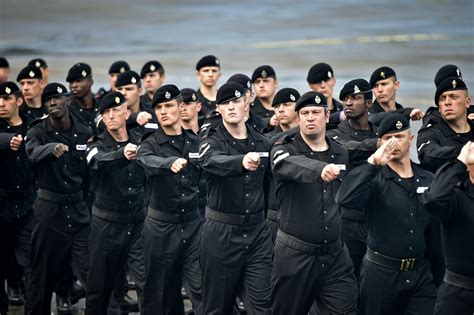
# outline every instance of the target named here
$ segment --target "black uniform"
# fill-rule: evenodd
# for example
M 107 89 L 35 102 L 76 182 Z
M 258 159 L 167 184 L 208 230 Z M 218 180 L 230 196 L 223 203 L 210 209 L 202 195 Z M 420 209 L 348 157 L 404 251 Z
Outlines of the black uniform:
M 435 314 L 474 314 L 474 243 L 469 240 L 474 240 L 474 186 L 468 177 L 466 166 L 462 162 L 455 160 L 444 165 L 437 172 L 429 188 L 422 197 L 427 209 L 441 219 L 445 255 L 447 268 L 444 280 L 439 289 L 435 309 Z M 464 184 L 458 187 L 460 181 Z
M 151 104 L 152 100 L 147 93 L 144 93 L 140 98 L 140 104 L 144 106 L 143 107 L 147 108 L 151 108 Z
M 360 306 L 362 314 L 401 314 L 405 313 L 422 314 L 432 314 L 436 295 L 436 288 L 434 283 L 429 261 L 424 257 L 432 257 L 426 252 L 428 248 L 431 217 L 421 202 L 422 193 L 431 182 L 432 174 L 412 162 L 412 169 L 414 174 L 413 178 L 402 178 L 387 166 L 379 168 L 368 163 L 364 163 L 348 172 L 336 196 L 336 201 L 342 206 L 352 209 L 366 209 L 368 216 L 368 225 L 367 252 L 362 262 L 360 274 Z
M 151 114 L 152 118 L 147 123 L 143 125 L 139 125 L 136 120 L 139 113 L 132 113 L 127 120 L 127 129 L 130 133 L 134 133 L 135 136 L 139 138 L 143 137 L 145 134 L 156 131 L 158 129 L 159 125 L 155 112 L 150 108 L 140 102 L 140 112 L 146 112 Z
M 347 121 L 343 121 L 339 125 L 337 129 L 332 129 L 327 132 L 327 136 L 341 143 L 348 150 L 349 156 L 348 170 L 371 156 L 377 149 L 376 145 L 378 140 L 377 128 L 373 124 L 369 122 L 369 130 L 361 130 L 351 127 Z M 362 259 L 366 252 L 367 224 L 366 213 L 364 209 L 350 209 L 342 208 L 341 231 L 341 238 L 348 247 L 354 266 L 354 271 L 357 278 L 359 277 L 360 266 Z
M 70 97 L 71 102 L 69 106 L 69 111 L 71 116 L 75 118 L 75 120 L 89 127 L 94 135 L 100 134 L 106 128 L 101 129 L 97 123 L 96 117 L 98 116 L 99 102 L 93 97 L 93 104 L 92 108 L 88 109 L 82 108 L 77 102 L 74 97 Z
M 242 296 L 248 312 L 258 314 L 269 313 L 270 289 L 270 275 L 272 260 L 272 248 L 270 231 L 264 219 L 264 212 L 266 208 L 264 182 L 269 170 L 268 152 L 270 148 L 269 141 L 261 134 L 251 127 L 247 126 L 248 138 L 240 140 L 233 138 L 221 122 L 216 126 L 208 128 L 202 139 L 200 149 L 200 159 L 202 167 L 208 174 L 208 195 L 205 221 L 201 230 L 200 257 L 203 279 L 203 301 L 205 314 L 231 314 L 234 302 L 239 289 L 243 289 Z M 249 152 L 259 152 L 261 157 L 260 164 L 257 171 L 249 172 L 242 167 L 243 156 Z
M 106 130 L 102 135 L 95 137 L 93 142 L 88 145 L 86 158 L 89 165 L 94 183 L 95 197 L 92 209 L 91 229 L 89 238 L 90 254 L 90 267 L 88 275 L 88 284 L 86 310 L 86 314 L 106 314 L 109 301 L 113 288 L 117 285 L 122 286 L 121 282 L 117 283 L 117 274 L 124 272 L 125 264 L 128 256 L 133 256 L 138 263 L 130 265 L 129 274 L 136 284 L 137 293 L 140 298 L 143 289 L 145 272 L 142 238 L 143 221 L 146 215 L 144 201 L 144 195 L 145 173 L 135 160 L 127 160 L 124 155 L 124 147 L 129 143 L 138 144 L 139 138 L 129 132 L 129 140 L 122 142 L 116 141 Z
M 332 101 L 333 103 L 333 107 L 330 111 L 330 114 L 329 121 L 327 124 L 326 129 L 328 130 L 337 128 L 339 124 L 341 121 L 340 114 L 342 110 L 343 112 L 343 104 L 335 99 L 333 97 Z
M 27 106 L 25 102 L 20 106 L 20 113 L 29 121 L 33 121 L 36 119 L 40 118 L 46 114 L 46 110 L 45 110 L 44 106 L 42 106 L 39 108 L 32 108 Z
M 455 133 L 443 119 L 436 119 L 435 115 L 432 119 L 424 121 L 423 125 L 419 132 L 417 137 L 418 157 L 422 166 L 434 172 L 435 172 L 444 164 L 449 161 L 453 161 L 459 154 L 463 145 L 470 140 L 474 140 L 474 121 L 468 120 L 471 130 L 466 133 Z
M 272 110 L 266 109 L 258 98 L 255 98 L 255 99 L 251 105 L 250 110 L 251 116 L 253 116 L 262 121 L 265 126 L 265 128 L 270 130 L 274 128 L 272 127 L 269 129 L 269 123 L 272 117 L 275 113 L 274 110 Z
M 209 116 L 210 118 L 211 113 L 216 110 L 216 105 L 217 105 L 216 101 L 212 101 L 207 99 L 202 93 L 199 88 L 196 93 L 198 98 L 198 99 L 202 106 L 200 112 L 198 113 L 198 117 L 199 125 L 201 126 L 208 117 Z
M 347 151 L 334 141 L 326 138 L 329 148 L 323 152 L 314 152 L 304 141 L 300 133 L 293 137 L 289 136 L 276 143 L 272 150 L 272 167 L 276 181 L 276 195 L 278 202 L 279 228 L 274 249 L 274 261 L 272 275 L 272 306 L 273 314 L 306 314 L 315 300 L 321 308 L 325 308 L 334 313 L 355 314 L 357 303 L 357 286 L 349 253 L 340 238 L 340 208 L 334 201 L 334 197 L 340 185 L 340 178 L 328 183 L 322 181 L 321 174 L 324 167 L 330 163 L 345 165 L 348 160 Z
M 198 236 L 202 221 L 202 217 L 198 209 L 198 188 L 200 176 L 199 157 L 199 138 L 191 131 L 183 130 L 183 134 L 178 136 L 168 136 L 161 128 L 148 137 L 141 143 L 138 154 L 138 161 L 145 170 L 148 182 L 150 194 L 148 213 L 144 229 L 146 277 L 143 298 L 142 314 L 183 314 L 184 310 L 181 295 L 181 278 L 191 301 L 196 314 L 201 314 L 201 274 L 198 258 Z M 171 165 L 179 158 L 183 158 L 189 161 L 185 169 L 176 174 L 171 171 Z
M 9 287 L 14 287 L 21 290 L 21 279 L 24 274 L 27 280 L 30 270 L 29 256 L 32 227 L 32 206 L 36 196 L 33 185 L 34 181 L 32 166 L 27 156 L 24 144 L 16 151 L 11 150 L 10 143 L 13 136 L 20 134 L 25 138 L 29 120 L 21 113 L 22 124 L 17 126 L 11 126 L 4 120 L 0 118 L 0 172 L 2 176 L 0 183 L 0 242 L 2 257 L 0 261 L 0 313 L 6 313 L 8 309 L 4 287 L 5 281 L 7 279 Z
M 385 111 L 385 109 L 381 106 L 377 100 L 375 100 L 369 110 L 369 119 L 374 125 L 378 126 L 385 117 L 389 114 L 395 112 L 400 114 L 404 116 L 409 120 L 410 118 L 410 114 L 413 109 L 414 108 L 407 107 L 403 107 L 401 104 L 397 103 L 395 105 L 397 110 L 393 111 Z
M 65 275 L 72 275 L 71 261 L 77 266 L 81 282 L 85 285 L 89 262 L 88 247 L 88 241 L 90 214 L 86 204 L 83 200 L 87 180 L 83 180 L 86 173 L 85 155 L 87 142 L 91 135 L 89 128 L 71 117 L 71 129 L 64 131 L 56 130 L 48 117 L 35 122 L 27 132 L 26 149 L 37 175 L 38 196 L 33 206 L 34 213 L 31 252 L 31 258 L 32 270 L 27 290 L 26 309 L 26 314 L 50 314 L 50 308 L 52 292 L 58 282 L 68 279 Z M 58 159 L 53 156 L 54 148 L 60 143 L 68 144 L 69 150 Z

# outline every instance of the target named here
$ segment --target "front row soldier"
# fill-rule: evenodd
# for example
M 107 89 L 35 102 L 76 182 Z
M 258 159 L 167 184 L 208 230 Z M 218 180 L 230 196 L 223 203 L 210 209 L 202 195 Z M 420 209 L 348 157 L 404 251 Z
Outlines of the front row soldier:
M 24 142 L 29 122 L 25 115 L 20 112 L 20 107 L 23 102 L 19 88 L 14 82 L 8 82 L 0 83 L 0 173 L 2 177 L 0 184 L 0 251 L 2 255 L 0 262 L 0 314 L 6 314 L 8 310 L 7 297 L 5 293 L 5 279 L 8 283 L 8 303 L 16 305 L 24 305 L 24 288 L 22 277 L 24 275 L 27 283 L 30 269 L 29 259 L 32 222 L 32 206 L 35 198 L 35 194 L 33 186 L 34 178 L 31 164 L 26 154 Z
M 247 311 L 252 314 L 270 314 L 270 275 L 272 263 L 272 247 L 270 231 L 265 221 L 265 188 L 266 176 L 270 176 L 268 155 L 270 144 L 268 139 L 252 127 L 245 124 L 248 110 L 243 86 L 238 83 L 230 82 L 220 87 L 217 94 L 217 107 L 222 116 L 222 121 L 206 129 L 202 137 L 199 153 L 201 165 L 208 177 L 208 197 L 204 223 L 201 230 L 200 253 L 200 262 L 202 270 L 204 314 L 232 314 L 234 303 L 237 295 L 241 293 Z
M 272 274 L 272 314 L 307 314 L 315 300 L 320 310 L 326 310 L 332 314 L 357 314 L 357 285 L 353 270 L 353 265 L 347 248 L 340 239 L 340 208 L 334 201 L 334 197 L 340 185 L 340 181 L 348 159 L 347 150 L 339 144 L 326 137 L 326 125 L 330 116 L 325 95 L 318 92 L 306 92 L 296 103 L 300 130 L 294 137 L 287 135 L 276 142 L 271 152 L 272 168 L 276 182 L 276 197 L 278 201 L 280 218 L 274 251 L 274 260 Z
M 144 168 L 149 186 L 149 203 L 148 214 L 144 226 L 144 239 L 146 274 L 141 314 L 181 314 L 184 308 L 181 295 L 181 283 L 183 282 L 196 314 L 203 314 L 201 310 L 201 272 L 199 267 L 198 252 L 199 233 L 202 221 L 199 209 L 198 187 L 200 178 L 199 153 L 199 137 L 191 130 L 184 130 L 181 126 L 180 114 L 183 101 L 179 89 L 174 85 L 167 84 L 159 88 L 155 94 L 152 103 L 161 128 L 142 139 L 138 152 L 138 162 Z
M 409 150 L 413 137 L 410 132 L 409 120 L 403 115 L 393 113 L 382 120 L 379 129 L 380 148 L 364 163 L 347 173 L 336 196 L 336 202 L 349 209 L 366 209 L 368 217 L 368 229 L 367 252 L 361 264 L 360 279 L 360 306 L 361 314 L 432 314 L 436 297 L 436 288 L 434 282 L 427 251 L 430 239 L 429 231 L 432 218 L 421 202 L 422 194 L 432 180 L 432 174 L 410 161 Z
M 126 128 L 126 121 L 130 115 L 125 98 L 120 92 L 111 92 L 102 99 L 99 111 L 108 130 L 96 137 L 88 144 L 86 159 L 91 172 L 91 179 L 94 183 L 95 198 L 92 208 L 91 228 L 89 237 L 90 259 L 90 267 L 88 275 L 88 287 L 86 299 L 86 314 L 106 314 L 113 289 L 122 285 L 121 279 L 116 275 L 123 274 L 127 258 L 131 255 L 140 263 L 130 266 L 129 273 L 136 284 L 137 295 L 139 299 L 143 290 L 144 272 L 142 236 L 143 224 L 146 214 L 145 210 L 144 197 L 145 171 L 136 163 L 136 155 L 139 138 L 133 133 L 129 133 Z
M 423 201 L 428 210 L 441 219 L 444 249 L 446 262 L 446 270 L 443 282 L 439 288 L 435 308 L 435 314 L 474 314 L 474 246 L 472 241 L 474 237 L 474 213 L 473 209 L 474 199 L 474 143 L 470 140 L 464 146 L 456 159 L 442 166 L 437 172 L 429 188 L 423 196 Z M 458 185 L 459 181 L 463 184 Z
M 57 83 L 50 83 L 44 90 L 42 94 L 42 101 L 49 115 L 43 119 L 35 121 L 28 131 L 26 141 L 26 151 L 32 163 L 37 176 L 38 196 L 33 206 L 34 213 L 31 249 L 31 259 L 32 269 L 27 290 L 26 307 L 26 314 L 40 314 L 47 315 L 52 314 L 50 310 L 52 293 L 56 285 L 69 278 L 72 273 L 72 263 L 77 266 L 79 279 L 85 288 L 89 261 L 88 242 L 90 214 L 84 198 L 87 191 L 87 168 L 85 155 L 88 140 L 92 136 L 89 127 L 72 118 L 68 110 L 69 101 L 66 88 L 62 85 Z M 55 289 L 58 294 L 68 294 Z M 72 281 L 67 285 L 72 289 Z M 64 282 L 61 287 L 66 287 Z

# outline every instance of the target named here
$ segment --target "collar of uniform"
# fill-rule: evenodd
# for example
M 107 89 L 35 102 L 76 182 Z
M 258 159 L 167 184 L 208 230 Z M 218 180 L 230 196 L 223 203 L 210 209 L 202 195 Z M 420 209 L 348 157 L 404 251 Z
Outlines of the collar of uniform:
M 333 98 L 332 99 L 333 105 L 333 109 L 330 111 L 333 113 L 337 111 L 338 112 L 343 110 L 343 104 L 339 101 Z
M 298 132 L 295 136 L 293 142 L 294 143 L 298 153 L 303 154 L 305 154 L 309 152 L 313 152 L 313 151 L 310 147 L 303 139 L 300 132 Z M 328 150 L 331 154 L 335 155 L 339 155 L 344 153 L 344 150 L 342 146 L 336 144 L 336 142 L 326 136 L 325 139 L 329 147 Z
M 373 136 L 376 137 L 377 137 L 377 128 L 372 122 L 368 121 L 369 129 L 370 130 L 361 130 L 353 128 L 348 122 L 346 119 L 339 124 L 337 129 L 346 134 L 352 134 L 356 132 L 362 132 L 371 131 Z
M 88 127 L 83 124 L 78 122 L 74 117 L 73 115 L 69 114 L 69 116 L 71 123 L 71 130 L 75 133 L 90 133 Z M 56 132 L 59 130 L 55 128 L 54 128 L 48 116 L 45 120 L 45 131 L 50 133 L 52 132 Z
M 87 109 L 80 107 L 80 106 L 76 99 L 71 95 L 70 97 L 69 95 L 70 102 L 69 107 L 72 111 L 72 109 L 77 109 L 77 110 L 81 109 L 86 110 L 93 110 L 97 112 L 98 112 L 99 107 L 99 103 L 96 98 L 92 95 L 93 104 L 91 108 Z
M 412 161 L 410 161 L 415 180 L 418 178 L 422 178 L 423 179 L 427 178 L 427 175 L 429 172 L 425 170 L 418 166 L 418 164 L 417 164 Z M 401 177 L 393 170 L 387 165 L 388 166 L 382 167 L 381 171 L 383 176 L 384 177 L 388 179 L 399 178 Z
M 385 111 L 382 107 L 377 100 L 375 100 L 372 105 L 369 111 L 369 112 L 374 113 L 376 113 L 385 112 Z M 396 110 L 402 109 L 403 107 L 402 105 L 397 102 L 396 103 Z
M 154 136 L 158 144 L 163 144 L 169 142 L 169 137 L 164 131 L 161 127 L 154 132 Z M 189 131 L 188 133 L 185 129 L 181 128 L 184 139 L 188 138 L 189 136 Z
M 220 121 L 216 127 L 217 135 L 218 139 L 220 139 L 227 142 L 231 142 L 235 140 L 234 139 L 225 127 L 222 121 Z M 262 137 L 258 137 L 257 134 L 258 132 L 251 126 L 246 123 L 247 133 L 247 139 L 251 140 L 255 142 L 259 142 L 263 141 L 263 134 Z
M 438 127 L 435 127 L 446 137 L 456 137 L 457 135 L 457 133 L 452 130 L 446 122 L 442 119 L 440 119 Z M 471 132 L 474 132 L 474 121 L 468 119 L 467 121 L 471 128 Z

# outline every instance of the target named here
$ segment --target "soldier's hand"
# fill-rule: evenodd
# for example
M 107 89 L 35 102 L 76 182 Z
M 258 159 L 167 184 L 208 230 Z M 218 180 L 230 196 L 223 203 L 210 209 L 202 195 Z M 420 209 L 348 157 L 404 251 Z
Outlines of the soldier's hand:
M 369 157 L 368 162 L 374 165 L 378 166 L 382 166 L 387 165 L 390 160 L 392 157 L 393 153 L 397 146 L 397 140 L 393 138 L 391 138 L 377 149 L 377 151 Z
M 150 121 L 152 117 L 153 116 L 149 113 L 144 111 L 138 113 L 137 118 L 136 120 L 139 125 L 144 125 Z
M 472 141 L 468 141 L 462 148 L 460 153 L 457 158 L 459 160 L 467 166 L 470 165 L 474 165 L 474 144 Z
M 11 141 L 10 142 L 10 146 L 11 150 L 16 151 L 20 148 L 23 138 L 21 134 L 19 134 L 17 135 L 12 137 Z
M 62 156 L 63 154 L 69 150 L 69 147 L 66 145 L 62 143 L 61 143 L 57 145 L 56 146 L 53 151 L 53 153 L 54 157 L 58 158 Z
M 177 173 L 186 168 L 187 164 L 187 160 L 182 158 L 178 158 L 172 165 L 171 167 L 171 171 L 175 173 Z
M 331 163 L 331 164 L 326 165 L 323 169 L 321 175 L 321 179 L 326 182 L 330 182 L 337 178 L 338 175 L 339 177 L 340 172 L 340 168 L 334 164 Z
M 128 160 L 132 160 L 136 159 L 137 151 L 137 145 L 130 143 L 128 143 L 124 148 L 124 155 Z
M 416 108 L 410 112 L 410 119 L 414 121 L 419 120 L 421 120 L 424 116 L 423 110 Z
M 278 125 L 279 123 L 278 118 L 277 120 L 276 115 L 273 115 L 270 120 L 269 123 L 270 126 L 274 127 Z
M 242 163 L 243 167 L 247 170 L 249 171 L 253 171 L 257 170 L 260 163 L 260 157 L 258 153 L 254 152 L 248 152 L 244 157 Z

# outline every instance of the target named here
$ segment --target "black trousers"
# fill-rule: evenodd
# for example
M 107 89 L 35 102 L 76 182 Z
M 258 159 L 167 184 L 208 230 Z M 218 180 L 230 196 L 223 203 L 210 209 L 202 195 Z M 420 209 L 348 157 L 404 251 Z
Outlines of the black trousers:
M 434 284 L 429 262 L 425 260 L 416 265 L 414 269 L 407 271 L 403 271 L 391 269 L 378 265 L 368 260 L 365 256 L 361 264 L 360 284 L 360 306 L 361 314 L 371 315 L 376 314 L 392 315 L 407 314 L 428 315 L 433 313 L 436 297 L 436 288 Z
M 338 249 L 324 254 L 314 254 L 291 247 L 279 241 L 277 237 L 274 249 L 274 258 L 272 274 L 272 314 L 308 314 L 315 300 L 320 310 L 326 310 L 331 314 L 357 314 L 357 283 L 353 271 L 353 266 L 346 246 L 341 243 Z
M 446 314 L 455 315 L 470 314 L 474 314 L 474 290 L 470 290 L 449 284 L 443 281 L 439 288 L 435 306 L 435 310 L 434 314 L 439 315 Z
M 138 262 L 128 266 L 129 273 L 137 285 L 137 296 L 141 296 L 143 289 L 145 272 L 142 234 L 143 228 L 143 222 L 132 224 L 112 222 L 92 215 L 91 225 L 91 229 L 89 237 L 90 255 L 90 267 L 87 280 L 88 286 L 86 298 L 86 314 L 91 315 L 95 314 L 100 315 L 107 314 L 110 299 L 114 288 L 123 286 L 123 277 L 127 260 L 130 256 Z
M 6 293 L 4 289 L 6 279 L 10 287 L 21 285 L 23 275 L 27 281 L 30 273 L 30 265 L 29 261 L 31 236 L 32 230 L 32 211 L 26 216 L 21 218 L 16 222 L 0 222 L 0 250 L 1 254 L 0 265 L 0 312 L 6 312 L 8 309 L 8 301 Z M 8 211 L 9 209 L 2 204 L 0 211 Z
M 341 220 L 341 240 L 345 243 L 347 247 L 354 266 L 354 272 L 357 278 L 359 278 L 360 272 L 360 268 L 362 260 L 365 255 L 367 249 L 367 245 L 366 243 L 368 230 L 366 221 L 362 221 L 350 219 L 342 217 Z
M 248 314 L 270 314 L 270 302 L 271 286 L 270 282 L 272 261 L 272 249 L 271 232 L 265 221 L 254 225 L 233 225 L 219 222 L 209 219 L 205 219 L 201 233 L 200 252 L 199 257 L 201 265 L 203 278 L 203 292 L 204 314 L 232 314 L 233 308 L 237 294 L 241 295 Z
M 76 222 L 73 218 L 66 218 L 64 207 L 68 207 L 68 213 L 89 213 L 86 204 L 82 201 L 74 204 L 64 205 L 38 198 L 33 205 L 34 212 L 31 248 L 31 261 L 32 269 L 27 289 L 25 313 L 33 315 L 51 315 L 50 309 L 52 293 L 58 283 L 65 280 L 67 274 L 72 275 L 73 263 L 78 271 L 79 278 L 85 289 L 89 262 L 88 240 L 89 232 L 89 223 Z M 72 288 L 72 278 L 70 284 Z
M 202 314 L 201 307 L 202 301 L 201 278 L 201 271 L 199 267 L 198 254 L 199 231 L 203 220 L 199 217 L 191 221 L 179 224 L 165 222 L 157 220 L 148 216 L 145 220 L 144 229 L 144 238 L 145 266 L 146 272 L 143 296 L 142 313 L 151 315 L 162 314 L 184 314 L 184 308 L 181 293 L 181 284 L 183 284 L 191 301 L 196 314 Z

